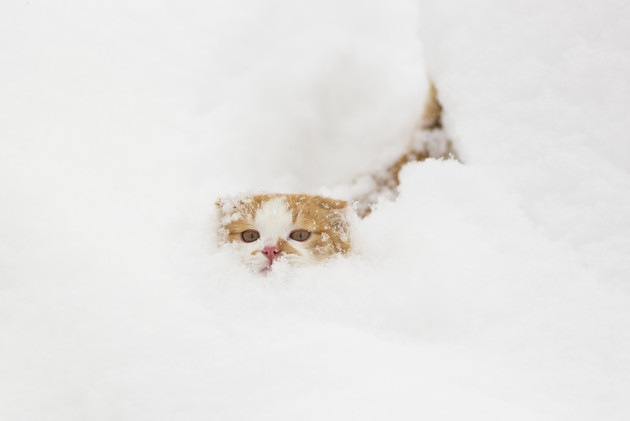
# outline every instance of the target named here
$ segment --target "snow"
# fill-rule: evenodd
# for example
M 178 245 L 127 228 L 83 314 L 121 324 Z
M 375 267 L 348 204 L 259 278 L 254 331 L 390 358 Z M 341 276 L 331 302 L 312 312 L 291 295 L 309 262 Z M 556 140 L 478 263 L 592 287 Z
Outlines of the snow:
M 581 2 L 413 1 L 364 2 L 208 1 L 14 2 L 0 4 L 0 146 L 0 420 L 344 419 L 625 420 L 630 416 L 630 292 L 628 284 L 630 245 L 630 109 L 628 102 L 630 86 L 630 8 L 621 1 Z M 327 193 L 346 199 L 366 187 L 349 181 L 390 163 L 409 142 L 427 90 L 426 73 L 435 81 L 445 109 L 444 124 L 462 161 L 431 161 L 405 166 L 397 198 L 383 197 L 367 219 L 353 221 L 354 255 L 297 270 L 281 263 L 270 277 L 250 273 L 228 250 L 216 249 L 215 198 L 259 191 Z

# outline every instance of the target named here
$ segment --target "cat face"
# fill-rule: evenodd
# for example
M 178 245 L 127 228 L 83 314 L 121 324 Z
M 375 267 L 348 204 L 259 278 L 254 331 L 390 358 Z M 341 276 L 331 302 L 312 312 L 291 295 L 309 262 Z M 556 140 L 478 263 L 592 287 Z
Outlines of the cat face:
M 349 231 L 346 218 L 347 202 L 313 195 L 291 194 L 266 194 L 219 200 L 216 204 L 219 211 L 221 237 L 223 243 L 230 243 L 237 251 L 244 263 L 253 269 L 259 271 L 270 270 L 278 260 L 284 260 L 291 264 L 302 265 L 323 260 L 337 254 L 346 254 L 350 249 Z

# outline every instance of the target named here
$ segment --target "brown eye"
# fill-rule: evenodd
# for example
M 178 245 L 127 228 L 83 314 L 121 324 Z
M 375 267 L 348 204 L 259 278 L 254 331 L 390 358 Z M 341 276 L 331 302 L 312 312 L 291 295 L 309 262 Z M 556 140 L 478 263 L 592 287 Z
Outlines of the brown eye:
M 247 230 L 241 233 L 242 240 L 247 243 L 255 241 L 260 237 L 260 234 L 255 230 Z
M 311 234 L 308 230 L 298 230 L 292 231 L 289 237 L 294 240 L 299 241 L 303 241 L 307 240 L 310 236 Z

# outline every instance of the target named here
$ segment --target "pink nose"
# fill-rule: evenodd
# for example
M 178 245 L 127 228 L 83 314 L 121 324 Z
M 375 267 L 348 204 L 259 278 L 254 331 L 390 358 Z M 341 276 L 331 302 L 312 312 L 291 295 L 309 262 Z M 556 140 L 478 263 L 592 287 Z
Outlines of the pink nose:
M 279 252 L 277 247 L 275 246 L 265 246 L 262 251 L 262 253 L 266 256 L 269 261 L 270 266 L 278 253 Z

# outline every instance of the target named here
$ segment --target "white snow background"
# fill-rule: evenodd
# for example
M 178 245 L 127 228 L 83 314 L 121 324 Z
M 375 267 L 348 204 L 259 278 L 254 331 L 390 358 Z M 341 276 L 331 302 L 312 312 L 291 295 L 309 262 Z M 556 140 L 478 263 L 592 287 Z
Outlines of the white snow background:
M 389 1 L 169 0 L 60 1 L 4 0 L 0 8 L 0 420 L 419 420 L 626 420 L 630 418 L 630 82 L 630 7 L 623 1 L 393 0 Z M 254 191 L 307 192 L 352 197 L 352 178 L 387 164 L 403 150 L 422 107 L 428 73 L 436 82 L 445 110 L 444 123 L 464 164 L 444 160 L 410 164 L 404 170 L 397 200 L 382 200 L 370 217 L 355 223 L 355 255 L 303 270 L 282 267 L 268 278 L 253 274 L 215 246 L 212 203 L 220 195 Z

